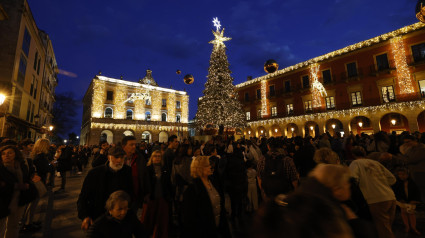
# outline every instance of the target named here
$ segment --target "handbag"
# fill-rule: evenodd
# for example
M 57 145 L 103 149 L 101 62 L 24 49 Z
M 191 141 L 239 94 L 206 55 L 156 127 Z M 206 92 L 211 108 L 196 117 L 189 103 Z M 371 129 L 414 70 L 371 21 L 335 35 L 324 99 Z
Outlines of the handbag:
M 42 181 L 37 181 L 39 182 L 35 182 L 34 184 L 36 188 L 38 193 L 38 197 L 41 198 L 42 198 L 47 195 L 47 189 L 46 187 Z

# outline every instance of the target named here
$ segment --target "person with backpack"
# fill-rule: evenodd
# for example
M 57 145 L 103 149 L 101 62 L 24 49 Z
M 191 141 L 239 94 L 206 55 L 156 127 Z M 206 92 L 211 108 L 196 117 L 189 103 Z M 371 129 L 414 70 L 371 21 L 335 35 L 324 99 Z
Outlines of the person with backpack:
M 261 188 L 267 198 L 272 199 L 279 194 L 286 194 L 292 191 L 298 187 L 298 182 L 299 178 L 293 159 L 278 152 L 278 141 L 272 137 L 267 140 L 268 151 L 265 156 L 264 167 L 260 175 L 261 181 Z

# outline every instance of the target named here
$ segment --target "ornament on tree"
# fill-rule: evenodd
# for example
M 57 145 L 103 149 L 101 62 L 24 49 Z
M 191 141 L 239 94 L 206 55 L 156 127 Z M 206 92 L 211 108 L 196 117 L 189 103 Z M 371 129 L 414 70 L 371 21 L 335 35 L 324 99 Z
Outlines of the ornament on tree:
M 180 75 L 181 73 L 180 69 L 179 71 L 178 69 L 176 72 L 177 75 Z
M 185 75 L 184 79 L 184 83 L 189 85 L 193 83 L 194 81 L 194 77 L 190 74 L 186 74 L 188 75 Z
M 265 62 L 264 67 L 265 72 L 269 73 L 273 73 L 278 70 L 279 65 L 278 64 L 274 59 L 270 59 Z

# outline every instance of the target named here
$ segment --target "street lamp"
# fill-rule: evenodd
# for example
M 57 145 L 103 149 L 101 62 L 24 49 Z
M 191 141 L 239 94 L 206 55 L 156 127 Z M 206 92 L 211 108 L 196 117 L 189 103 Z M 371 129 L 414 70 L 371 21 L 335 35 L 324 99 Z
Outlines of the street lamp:
M 76 136 L 76 139 L 79 139 L 79 136 Z
M 67 142 L 67 140 L 64 140 L 65 145 Z

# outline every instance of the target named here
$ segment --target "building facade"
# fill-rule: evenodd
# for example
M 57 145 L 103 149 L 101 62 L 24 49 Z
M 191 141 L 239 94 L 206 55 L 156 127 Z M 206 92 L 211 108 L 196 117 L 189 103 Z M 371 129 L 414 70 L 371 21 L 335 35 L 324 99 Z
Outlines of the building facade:
M 52 122 L 52 111 L 54 100 L 54 91 L 57 84 L 57 73 L 58 69 L 52 44 L 47 34 L 38 28 L 32 14 L 29 6 L 26 0 L 16 0 L 12 1 L 2 1 L 2 11 L 6 12 L 6 16 L 0 23 L 0 94 L 6 95 L 6 99 L 0 107 L 1 122 L 1 136 L 5 136 L 19 140 L 26 138 L 37 139 L 44 136 Z M 45 89 L 47 84 L 50 89 Z
M 151 142 L 166 142 L 171 135 L 177 135 L 180 139 L 188 135 L 188 111 L 189 97 L 186 92 L 160 87 L 152 77 L 152 71 L 147 70 L 146 76 L 137 83 L 120 79 L 116 79 L 103 76 L 100 74 L 93 79 L 83 99 L 83 117 L 80 143 L 90 145 L 97 144 L 104 139 L 110 143 L 119 143 L 125 135 L 134 135 L 137 140 Z
M 417 23 L 373 38 L 277 71 L 236 85 L 239 99 L 243 103 L 248 125 L 243 132 L 246 137 L 257 136 L 314 136 L 327 132 L 333 134 L 337 132 L 358 134 L 363 133 L 370 134 L 379 131 L 393 132 L 412 131 L 425 132 L 425 24 Z

